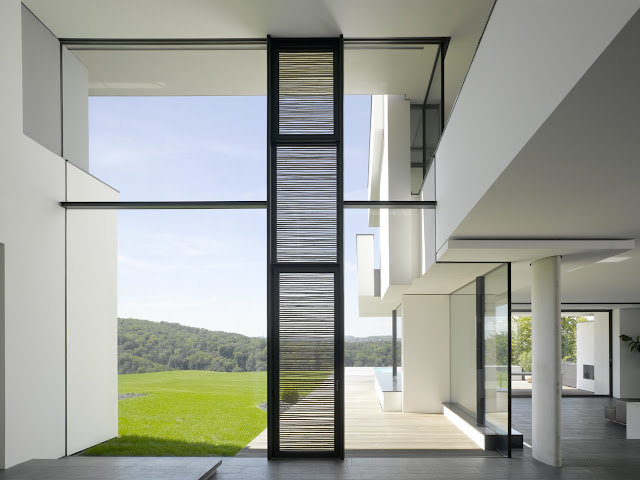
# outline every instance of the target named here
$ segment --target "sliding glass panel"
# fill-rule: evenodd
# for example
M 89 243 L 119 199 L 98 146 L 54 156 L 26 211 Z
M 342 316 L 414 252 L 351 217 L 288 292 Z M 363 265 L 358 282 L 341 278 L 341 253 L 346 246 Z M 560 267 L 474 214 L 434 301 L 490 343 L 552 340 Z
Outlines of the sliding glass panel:
M 509 393 L 510 353 L 509 282 L 509 265 L 506 264 L 489 273 L 484 278 L 484 368 L 485 424 L 493 430 L 498 436 L 497 449 L 508 456 L 510 448 L 510 422 Z

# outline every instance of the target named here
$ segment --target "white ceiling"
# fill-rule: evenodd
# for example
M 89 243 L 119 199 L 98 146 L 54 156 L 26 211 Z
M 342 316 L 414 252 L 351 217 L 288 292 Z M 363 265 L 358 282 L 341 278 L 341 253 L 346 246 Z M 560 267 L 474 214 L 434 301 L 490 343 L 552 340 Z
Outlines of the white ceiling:
M 293 0 L 58 0 L 24 0 L 25 5 L 59 38 L 150 38 L 154 39 L 197 38 L 266 38 L 267 34 L 276 37 L 318 37 L 343 35 L 347 38 L 452 37 L 446 59 L 446 108 L 448 114 L 461 86 L 492 8 L 494 0 Z M 424 95 L 428 78 L 425 74 L 425 63 L 414 60 L 416 52 L 397 51 L 390 55 L 388 51 L 351 53 L 345 53 L 347 85 L 351 93 L 406 93 L 414 100 Z M 105 87 L 111 84 L 117 87 L 113 94 L 144 94 L 135 89 L 145 85 L 168 86 L 173 82 L 166 73 L 171 63 L 159 64 L 148 59 L 136 66 L 133 57 L 122 60 L 132 68 L 133 79 L 115 78 L 109 62 L 116 62 L 103 52 L 99 53 L 101 68 L 92 59 L 94 52 L 80 54 L 91 71 L 95 94 L 111 94 Z M 209 86 L 199 79 L 214 79 L 213 84 L 222 87 L 219 94 L 236 94 L 226 81 L 230 80 L 236 91 L 251 92 L 264 90 L 265 61 L 255 59 L 257 63 L 243 66 L 252 76 L 234 77 L 229 71 L 218 77 L 206 66 L 195 81 L 197 87 Z M 178 66 L 199 65 L 194 54 L 190 59 L 177 60 Z M 184 91 L 184 80 L 175 69 L 177 90 Z M 128 83 L 141 83 L 129 93 L 126 89 Z M 398 84 L 403 78 L 418 84 Z M 169 90 L 155 87 L 156 95 Z M 431 55 L 429 48 L 423 54 Z M 249 79 L 258 80 L 255 85 Z
M 519 153 L 452 235 L 456 239 L 562 239 L 566 241 L 580 239 L 640 239 L 640 93 L 640 14 L 636 14 Z M 596 251 L 587 249 L 582 258 L 563 258 L 562 279 L 562 301 L 576 303 L 610 302 L 619 303 L 640 301 L 640 251 L 636 249 L 619 256 L 631 258 L 617 263 L 599 263 Z M 529 261 L 522 261 L 513 265 L 513 302 L 529 302 Z M 507 252 L 503 252 L 503 258 L 509 259 Z

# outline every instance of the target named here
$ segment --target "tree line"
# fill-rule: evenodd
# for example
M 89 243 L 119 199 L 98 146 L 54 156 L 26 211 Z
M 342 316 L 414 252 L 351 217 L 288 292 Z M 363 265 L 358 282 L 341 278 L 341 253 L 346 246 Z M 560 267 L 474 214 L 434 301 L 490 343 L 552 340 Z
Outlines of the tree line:
M 173 370 L 203 370 L 225 372 L 265 371 L 267 362 L 266 338 L 262 337 L 249 337 L 244 335 L 187 326 L 176 323 L 160 322 L 128 318 L 118 318 L 118 374 L 145 373 Z M 392 337 L 371 337 L 345 342 L 345 366 L 368 367 L 391 366 Z

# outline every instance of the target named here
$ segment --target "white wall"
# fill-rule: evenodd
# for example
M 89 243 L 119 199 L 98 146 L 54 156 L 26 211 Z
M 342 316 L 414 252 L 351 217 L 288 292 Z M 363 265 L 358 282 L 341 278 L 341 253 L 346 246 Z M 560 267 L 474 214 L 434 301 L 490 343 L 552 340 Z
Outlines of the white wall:
M 384 96 L 384 133 L 382 149 L 380 180 L 380 200 L 411 200 L 410 179 L 410 103 L 401 96 L 394 96 Z M 413 270 L 412 245 L 412 219 L 411 212 L 404 210 L 382 209 L 380 213 L 380 244 L 381 260 L 380 264 L 381 296 L 385 296 L 390 286 L 397 285 L 407 285 L 411 283 Z
M 5 292 L 4 251 L 4 245 L 0 242 L 0 387 L 5 387 L 5 381 L 5 304 L 4 300 Z M 5 424 L 5 388 L 0 388 L 0 466 L 4 465 L 5 453 L 5 444 L 4 440 Z
M 450 383 L 450 402 L 460 405 L 477 416 L 477 364 L 476 353 L 477 349 L 476 334 L 476 307 L 475 284 L 473 284 L 473 291 L 466 294 L 450 295 L 450 334 L 454 340 L 455 350 L 450 357 Z
M 635 308 L 633 309 L 617 309 L 613 310 L 612 341 L 613 371 L 613 396 L 617 398 L 632 398 L 636 399 L 640 398 L 640 358 L 640 353 L 636 351 L 630 352 L 628 346 L 620 340 L 619 335 L 623 334 L 634 337 L 640 335 L 640 309 Z
M 436 261 L 436 213 L 434 209 L 422 209 L 421 230 L 422 247 L 421 258 L 422 267 L 421 274 L 424 274 Z M 430 169 L 425 180 L 421 194 L 421 201 L 432 201 L 436 199 L 435 184 L 435 163 Z
M 496 4 L 441 141 L 436 156 L 437 180 L 437 235 L 436 248 L 440 248 L 502 172 L 636 11 L 639 3 L 634 0 L 600 1 L 562 0 L 498 0 Z
M 64 110 L 63 121 L 64 138 L 63 143 L 63 155 L 65 159 L 86 172 L 89 172 L 89 142 L 88 119 L 88 72 L 85 66 L 80 62 L 76 56 L 65 47 L 62 47 L 63 84 L 63 106 Z
M 594 365 L 594 379 L 595 379 L 595 336 L 595 322 L 585 322 L 583 323 L 578 323 L 576 327 L 576 333 L 577 355 L 576 361 L 577 371 L 577 388 L 583 390 L 591 392 L 595 392 L 595 380 L 585 379 L 583 374 L 584 370 L 584 365 Z
M 23 106 L 21 4 L 20 0 L 3 0 L 0 4 L 0 56 L 3 68 L 0 77 L 0 144 L 3 150 L 0 165 L 0 243 L 4 245 L 5 267 L 5 299 L 3 344 L 5 361 L 4 382 L 0 387 L 4 393 L 5 411 L 4 435 L 0 435 L 4 444 L 4 468 L 34 458 L 56 458 L 64 455 L 65 435 L 65 319 L 64 315 L 65 293 L 65 213 L 58 203 L 65 198 L 65 167 L 62 159 L 23 134 Z
M 60 44 L 58 40 L 26 7 L 22 6 L 22 27 L 24 33 L 22 47 L 23 56 L 22 71 L 24 114 L 24 133 L 57 155 L 61 153 L 60 57 Z
M 67 215 L 67 455 L 72 454 L 118 435 L 117 375 L 117 211 L 68 210 Z M 67 201 L 117 201 L 117 192 L 75 166 L 67 164 Z
M 358 296 L 362 296 L 373 297 L 375 293 L 374 272 L 374 235 L 370 234 L 357 234 L 356 239 L 357 273 L 358 279 Z
M 594 373 L 595 380 L 594 393 L 598 395 L 610 395 L 610 375 L 609 360 L 610 356 L 609 347 L 609 312 L 596 312 L 594 315 L 594 360 L 595 364 Z
M 442 413 L 442 403 L 449 401 L 449 295 L 402 295 L 402 354 L 403 388 L 402 411 L 420 413 Z

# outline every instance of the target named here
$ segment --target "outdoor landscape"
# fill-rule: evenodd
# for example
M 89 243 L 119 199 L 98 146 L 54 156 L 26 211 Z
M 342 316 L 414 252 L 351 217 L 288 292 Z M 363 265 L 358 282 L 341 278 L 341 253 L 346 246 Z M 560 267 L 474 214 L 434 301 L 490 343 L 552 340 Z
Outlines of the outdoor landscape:
M 84 455 L 129 456 L 185 456 L 234 455 L 266 428 L 266 338 L 185 326 L 180 324 L 127 318 L 118 320 L 119 424 L 119 437 L 85 450 Z M 375 336 L 371 337 L 348 337 L 345 346 L 345 366 L 391 366 L 391 336 Z M 296 392 L 295 400 L 309 392 Z M 288 396 L 282 400 L 291 401 L 291 392 L 285 392 Z
M 249 337 L 241 334 L 210 330 L 182 325 L 178 323 L 158 322 L 127 318 L 118 320 L 118 374 L 130 374 L 151 373 L 176 370 L 200 370 L 218 372 L 255 372 L 266 371 L 267 354 L 265 337 Z M 346 337 L 345 348 L 345 367 L 372 367 L 391 366 L 392 345 L 391 336 L 374 336 L 372 337 Z
M 123 318 L 118 320 L 119 437 L 85 450 L 84 455 L 136 456 L 197 456 L 234 455 L 266 428 L 266 369 L 267 355 L 266 338 L 197 328 L 174 323 Z M 392 340 L 390 336 L 345 337 L 345 367 L 378 367 L 391 365 Z M 531 364 L 531 316 L 513 317 L 512 363 L 530 372 Z M 575 361 L 576 343 L 576 324 L 588 319 L 581 317 L 562 317 L 562 352 L 564 361 Z M 503 333 L 487 338 L 498 359 L 506 360 L 508 339 Z M 287 397 L 282 400 L 293 403 L 309 392 L 285 392 Z M 500 381 L 506 382 L 506 374 Z

